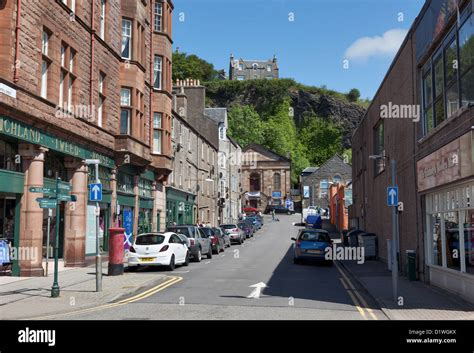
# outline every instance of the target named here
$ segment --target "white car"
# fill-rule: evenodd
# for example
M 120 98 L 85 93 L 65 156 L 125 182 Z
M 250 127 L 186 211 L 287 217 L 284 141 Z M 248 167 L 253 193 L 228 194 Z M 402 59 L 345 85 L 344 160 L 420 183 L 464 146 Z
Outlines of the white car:
M 128 266 L 130 270 L 135 270 L 140 266 L 166 266 L 170 271 L 174 270 L 176 265 L 182 265 L 187 266 L 189 263 L 189 256 L 190 256 L 186 242 L 176 234 L 171 232 L 161 233 L 146 233 L 138 235 L 129 251 Z

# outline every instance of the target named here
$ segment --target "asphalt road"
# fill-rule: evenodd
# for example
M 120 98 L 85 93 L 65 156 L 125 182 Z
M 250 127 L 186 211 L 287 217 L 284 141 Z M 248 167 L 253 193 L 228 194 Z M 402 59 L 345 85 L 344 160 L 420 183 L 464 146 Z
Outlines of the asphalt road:
M 205 259 L 200 263 L 191 263 L 189 267 L 179 267 L 170 275 L 182 277 L 182 280 L 156 293 L 138 301 L 117 307 L 89 311 L 86 313 L 70 315 L 61 319 L 112 319 L 146 320 L 227 319 L 233 320 L 246 319 L 288 319 L 363 320 L 386 319 L 381 311 L 377 310 L 371 298 L 346 274 L 341 273 L 340 264 L 330 267 L 319 265 L 294 265 L 292 255 L 292 242 L 290 238 L 296 234 L 298 227 L 292 224 L 299 221 L 300 215 L 278 215 L 280 222 L 272 222 L 271 217 L 266 217 L 264 226 L 253 239 L 248 240 L 242 245 L 235 245 L 210 260 Z M 251 286 L 262 282 L 267 284 L 259 298 L 247 298 L 255 290 Z M 144 269 L 144 271 L 156 271 L 163 274 L 163 270 Z

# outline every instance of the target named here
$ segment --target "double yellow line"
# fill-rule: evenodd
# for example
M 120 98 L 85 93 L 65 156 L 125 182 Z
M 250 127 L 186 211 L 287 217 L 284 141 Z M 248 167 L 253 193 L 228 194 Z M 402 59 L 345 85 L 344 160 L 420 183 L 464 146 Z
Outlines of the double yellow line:
M 34 318 L 31 320 L 45 320 L 59 317 L 63 316 L 84 314 L 106 309 L 114 308 L 135 302 L 144 299 L 173 285 L 183 280 L 183 277 L 174 276 L 170 277 L 160 284 L 154 287 L 136 295 L 126 299 L 113 303 L 103 305 L 86 309 L 69 312 Z
M 348 293 L 352 300 L 355 306 L 361 315 L 365 320 L 368 320 L 367 313 L 374 320 L 378 320 L 377 316 L 374 314 L 373 310 L 369 307 L 367 303 L 355 287 L 349 278 L 337 262 L 334 262 L 339 272 L 341 273 L 342 277 L 340 280 L 342 284 Z

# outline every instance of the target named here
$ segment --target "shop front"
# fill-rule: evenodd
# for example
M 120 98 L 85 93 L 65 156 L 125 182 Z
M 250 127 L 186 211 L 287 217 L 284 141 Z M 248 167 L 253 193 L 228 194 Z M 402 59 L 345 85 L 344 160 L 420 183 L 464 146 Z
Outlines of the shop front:
M 455 293 L 467 300 L 474 302 L 474 168 L 473 164 L 474 148 L 473 132 L 469 132 L 422 159 L 417 164 L 418 186 L 424 206 L 426 264 L 429 270 L 430 283 Z
M 86 220 L 85 206 L 87 202 L 87 167 L 83 164 L 83 159 L 100 159 L 101 165 L 112 169 L 114 163 L 113 159 L 86 148 L 69 140 L 64 139 L 15 119 L 0 114 L 0 241 L 8 242 L 9 248 L 22 256 L 12 257 L 11 275 L 42 276 L 44 272 L 44 258 L 47 254 L 52 255 L 53 241 L 56 227 L 59 227 L 59 256 L 64 259 L 65 266 L 85 266 Z M 40 187 L 55 189 L 57 177 L 61 178 L 61 184 L 66 185 L 71 189 L 70 193 L 77 196 L 77 202 L 71 203 L 61 202 L 59 206 L 59 219 L 56 219 L 56 213 L 40 208 L 37 199 L 49 196 L 29 190 Z M 47 242 L 48 217 L 50 226 L 51 241 Z
M 194 216 L 195 212 L 195 206 L 196 196 L 192 194 L 170 187 L 166 187 L 166 208 L 167 212 L 166 225 L 169 226 L 174 224 L 178 225 L 183 224 L 194 224 L 195 222 Z

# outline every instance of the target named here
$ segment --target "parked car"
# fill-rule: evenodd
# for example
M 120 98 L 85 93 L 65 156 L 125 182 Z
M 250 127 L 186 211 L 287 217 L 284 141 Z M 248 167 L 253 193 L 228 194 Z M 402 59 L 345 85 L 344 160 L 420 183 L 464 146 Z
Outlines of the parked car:
M 305 260 L 314 260 L 321 261 L 330 266 L 333 264 L 333 260 L 325 260 L 325 249 L 332 246 L 333 243 L 327 231 L 319 229 L 300 229 L 296 238 L 291 238 L 294 242 L 294 263 L 299 264 Z
M 197 226 L 193 225 L 181 225 L 177 226 L 171 226 L 167 227 L 166 231 L 185 235 L 189 240 L 189 245 L 188 245 L 192 259 L 196 262 L 200 262 L 203 254 L 207 254 L 207 256 L 210 252 L 212 257 L 212 251 L 211 242 L 209 238 L 203 237 Z
M 246 219 L 246 221 L 250 221 L 255 226 L 257 230 L 261 228 L 263 224 L 262 224 L 260 219 L 256 216 L 248 216 Z
M 211 240 L 212 253 L 217 254 L 218 254 L 224 249 L 223 240 L 214 232 L 213 228 L 207 227 L 203 227 L 199 229 L 206 234 L 205 235 Z M 207 258 L 211 258 L 213 257 L 209 257 Z
M 189 263 L 189 255 L 188 248 L 185 241 L 180 238 L 177 234 L 170 232 L 164 233 L 146 233 L 138 235 L 130 249 L 128 260 L 128 265 L 131 270 L 135 270 L 140 266 L 165 266 L 171 271 L 175 270 L 175 266 L 181 264 L 187 266 Z
M 215 247 L 214 244 L 215 240 L 213 235 L 214 235 L 210 227 L 200 227 L 199 230 L 200 233 L 202 238 L 205 239 L 209 240 L 209 250 L 206 254 L 208 259 L 212 259 L 213 252 L 214 252 L 213 248 Z
M 245 233 L 246 234 L 246 238 L 249 238 L 254 236 L 255 229 L 251 223 L 241 222 L 237 224 L 239 228 L 241 228 Z
M 237 224 L 222 224 L 224 225 L 220 225 L 220 228 L 229 235 L 231 242 L 240 244 L 244 243 L 246 236 L 244 231 L 240 228 L 239 228 Z
M 295 213 L 294 210 L 295 209 L 291 210 L 286 207 L 282 205 L 270 205 L 266 207 L 265 214 L 269 214 L 272 213 L 273 210 L 275 210 L 275 213 L 282 214 L 288 214 L 290 215 Z
M 222 242 L 223 246 L 222 251 L 224 251 L 226 247 L 230 247 L 231 245 L 230 236 L 220 228 L 216 227 L 214 228 L 212 228 L 214 232 L 215 233 L 216 233 L 218 237 L 222 239 Z

